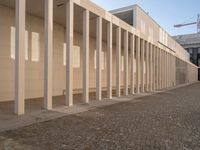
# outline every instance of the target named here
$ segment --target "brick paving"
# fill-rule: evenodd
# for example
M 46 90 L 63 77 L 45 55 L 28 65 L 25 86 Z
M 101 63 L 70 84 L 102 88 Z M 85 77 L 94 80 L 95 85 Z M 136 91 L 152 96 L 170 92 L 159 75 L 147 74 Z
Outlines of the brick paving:
M 92 110 L 74 115 L 64 117 L 46 122 L 34 124 L 30 126 L 20 128 L 16 130 L 8 131 L 0 133 L 0 150 L 8 149 L 23 150 L 70 150 L 74 149 L 79 150 L 81 149 L 86 150 L 105 150 L 109 149 L 118 150 L 143 150 L 200 150 L 200 84 L 198 83 L 192 85 L 166 92 L 160 93 L 145 97 L 141 97 L 136 100 L 116 104 Z

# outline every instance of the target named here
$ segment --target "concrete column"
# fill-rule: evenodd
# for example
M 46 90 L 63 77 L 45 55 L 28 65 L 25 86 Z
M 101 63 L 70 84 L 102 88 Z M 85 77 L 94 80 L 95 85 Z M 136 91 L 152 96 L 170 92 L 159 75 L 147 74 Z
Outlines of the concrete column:
M 145 73 L 144 75 L 145 70 L 144 65 L 145 65 L 144 60 L 144 49 L 145 41 L 143 40 L 141 40 L 141 92 L 144 93 L 145 78 Z
M 169 52 L 168 57 L 168 66 L 169 78 L 168 77 L 169 83 L 169 87 L 171 87 L 171 54 Z
M 73 0 L 70 0 L 66 2 L 66 105 L 68 106 L 72 106 L 73 104 L 73 59 L 73 40 L 74 32 L 73 34 L 74 29 L 73 25 L 74 15 L 74 5 Z
M 116 31 L 116 93 L 117 97 L 120 97 L 121 95 L 121 29 L 119 26 Z
M 162 89 L 162 59 L 161 50 L 159 47 L 159 89 Z
M 169 89 L 169 82 L 170 84 L 169 79 L 170 76 L 169 71 L 169 53 L 167 51 L 167 86 Z
M 166 88 L 165 79 L 165 51 L 163 49 L 163 88 Z
M 150 88 L 149 90 L 152 91 L 153 89 L 153 55 L 152 46 L 151 42 L 149 46 L 150 60 L 150 66 L 149 70 L 150 80 L 149 79 L 150 83 L 149 89 Z
M 157 83 L 156 88 L 158 91 L 159 87 L 159 50 L 157 46 L 156 48 L 156 65 L 157 63 L 156 67 L 157 65 L 157 71 L 156 69 L 157 73 L 156 71 L 157 77 Z
M 96 22 L 96 50 L 97 48 L 96 55 L 96 98 L 97 100 L 101 100 L 102 98 L 102 83 L 101 85 L 102 77 L 102 70 L 101 61 L 102 45 L 102 19 L 101 17 L 97 17 Z
M 112 52 L 113 48 L 112 44 L 113 42 L 111 41 L 113 41 L 112 37 L 113 39 L 113 35 L 112 30 L 113 32 L 112 24 L 110 21 L 107 25 L 107 96 L 110 100 L 112 97 L 112 62 L 113 64 L 112 59 Z
M 51 110 L 52 108 L 52 90 L 53 92 L 52 83 L 52 79 L 53 81 L 52 74 L 52 67 L 53 61 L 52 63 L 53 55 L 53 0 L 45 0 L 45 44 L 44 69 L 44 108 L 48 110 Z
M 161 48 L 161 89 L 163 89 L 163 50 Z
M 128 31 L 125 31 L 124 34 L 124 95 L 127 96 L 128 94 L 128 40 L 129 42 L 128 35 Z
M 173 65 L 174 63 L 173 68 L 173 73 L 174 71 L 173 75 L 174 75 L 173 79 L 174 83 L 173 86 L 176 86 L 176 57 L 177 56 L 173 55 Z
M 165 71 L 166 79 L 165 80 L 166 84 L 166 88 L 168 88 L 168 78 L 167 80 L 168 76 L 168 72 L 167 65 L 168 67 L 167 62 L 167 52 L 165 52 Z
M 15 51 L 15 91 L 15 114 L 20 115 L 24 114 L 25 110 L 24 102 L 25 98 L 25 59 L 24 61 L 25 55 L 25 13 L 26 1 L 24 0 L 16 0 L 16 20 L 15 24 L 16 28 L 16 32 Z
M 155 80 L 156 82 L 156 73 L 155 69 L 156 65 L 155 67 L 156 63 L 155 58 L 155 47 L 156 46 L 152 45 L 152 49 L 153 61 L 152 60 L 153 64 L 153 71 L 152 69 L 153 73 L 153 77 L 152 80 L 153 78 L 152 86 L 152 90 L 155 91 L 156 85 Z
M 149 46 L 148 42 L 145 42 L 145 46 L 146 60 L 146 90 L 148 93 L 149 89 L 149 73 L 150 67 L 149 54 Z
M 89 16 L 89 12 L 88 10 L 84 10 L 83 15 L 83 99 L 84 103 L 89 103 L 89 21 L 90 23 Z
M 168 88 L 168 52 L 166 52 L 166 88 Z
M 173 75 L 172 70 L 172 55 L 171 54 L 169 55 L 170 61 L 170 70 L 169 68 L 170 72 L 170 87 L 172 87 L 172 73 Z
M 165 56 L 165 51 L 163 49 L 162 54 L 162 63 L 163 69 L 162 67 L 163 75 L 163 90 L 165 87 L 165 59 L 164 54 Z
M 141 38 L 137 37 L 136 52 L 136 93 L 140 93 L 140 39 Z
M 130 38 L 131 46 L 131 94 L 134 94 L 135 93 L 134 88 L 135 90 L 135 80 L 134 69 L 135 65 L 134 67 L 135 60 L 134 62 L 135 58 L 135 35 L 131 35 L 131 40 Z

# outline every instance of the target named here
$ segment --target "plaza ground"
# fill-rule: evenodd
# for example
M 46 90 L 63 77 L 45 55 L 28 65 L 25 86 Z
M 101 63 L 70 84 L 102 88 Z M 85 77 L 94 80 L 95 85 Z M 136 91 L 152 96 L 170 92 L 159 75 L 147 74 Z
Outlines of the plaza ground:
M 198 150 L 200 147 L 200 94 L 199 90 L 200 88 L 200 83 L 196 83 L 191 85 L 168 91 L 136 98 L 131 100 L 113 104 L 111 105 L 93 109 L 76 114 L 70 115 L 44 122 L 38 123 L 12 130 L 6 131 L 0 133 L 0 150 L 9 149 L 24 150 L 32 149 L 36 150 L 75 149 L 82 149 L 91 150 L 95 149 L 99 150 L 106 149 L 125 149 L 123 150 L 132 149 L 150 149 L 154 150 L 158 149 L 181 150 Z

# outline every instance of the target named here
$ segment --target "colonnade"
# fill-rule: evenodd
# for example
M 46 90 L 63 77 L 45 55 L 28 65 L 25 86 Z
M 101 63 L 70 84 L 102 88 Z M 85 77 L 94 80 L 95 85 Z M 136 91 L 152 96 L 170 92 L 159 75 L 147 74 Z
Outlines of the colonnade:
M 106 20 L 107 22 L 107 94 L 107 98 L 111 99 L 113 95 L 113 90 L 112 83 L 116 82 L 116 97 L 121 97 L 122 86 L 124 91 L 123 95 L 148 92 L 164 89 L 175 85 L 175 57 L 173 52 L 168 52 L 163 48 L 151 42 L 123 27 L 113 21 Z M 25 50 L 25 24 L 26 0 L 16 0 L 16 45 L 15 86 L 15 113 L 19 115 L 25 112 L 24 98 L 25 90 L 24 82 L 25 80 L 25 64 L 24 60 Z M 52 110 L 52 75 L 53 39 L 53 0 L 45 0 L 45 42 L 44 77 L 44 108 L 48 110 Z M 74 23 L 74 6 L 79 4 L 74 0 L 70 0 L 66 2 L 66 57 L 66 97 L 65 101 L 67 106 L 73 106 L 73 68 L 72 64 L 73 60 L 73 55 Z M 83 15 L 83 75 L 83 99 L 84 103 L 89 103 L 89 55 L 90 51 L 89 44 L 90 34 L 89 36 L 90 26 L 90 10 L 84 8 Z M 102 100 L 102 73 L 101 69 L 102 35 L 102 29 L 103 17 L 97 14 L 96 21 L 96 100 Z M 116 81 L 112 79 L 113 75 L 112 69 L 113 69 L 112 61 L 113 55 L 113 32 L 114 26 L 115 24 L 116 40 Z M 121 71 L 122 41 L 123 40 L 124 49 L 123 53 L 124 57 L 124 72 L 123 76 L 124 81 L 124 85 L 121 85 Z M 134 60 L 136 60 L 136 74 L 134 71 L 135 69 Z M 130 71 L 130 87 L 129 84 L 129 73 Z M 129 58 L 131 63 L 129 71 Z M 124 40 L 121 38 L 123 33 Z M 129 57 L 129 49 L 131 57 Z M 130 94 L 129 91 L 129 86 L 130 88 Z

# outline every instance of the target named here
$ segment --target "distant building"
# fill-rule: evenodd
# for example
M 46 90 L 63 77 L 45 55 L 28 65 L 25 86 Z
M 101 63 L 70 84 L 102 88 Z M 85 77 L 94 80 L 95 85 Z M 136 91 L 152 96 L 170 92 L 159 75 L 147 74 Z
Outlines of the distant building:
M 174 36 L 174 39 L 183 47 L 189 52 L 190 56 L 190 60 L 191 62 L 199 67 L 200 67 L 200 34 L 196 33 L 197 34 L 192 34 L 182 35 Z M 199 81 L 200 79 L 200 68 L 199 70 Z
M 183 47 L 187 50 L 190 55 L 190 61 L 194 64 L 200 67 L 200 34 L 188 34 L 186 35 L 182 35 L 174 36 L 174 39 Z

